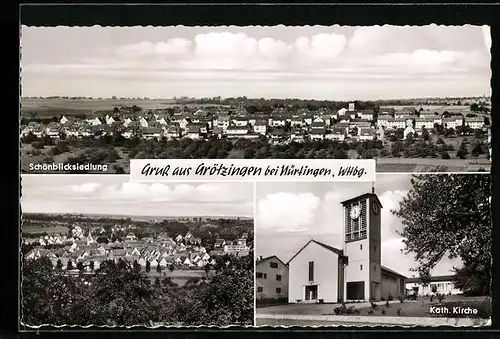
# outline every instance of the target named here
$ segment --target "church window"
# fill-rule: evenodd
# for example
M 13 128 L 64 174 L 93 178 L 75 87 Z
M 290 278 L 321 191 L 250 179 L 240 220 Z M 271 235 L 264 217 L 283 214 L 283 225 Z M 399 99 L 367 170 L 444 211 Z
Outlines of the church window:
M 257 290 L 258 292 L 262 293 L 263 291 L 263 287 L 258 287 Z
M 362 244 L 360 244 L 360 250 L 364 249 L 363 248 Z
M 281 293 L 281 288 L 276 288 L 276 293 L 279 294 Z
M 278 268 L 278 263 L 274 262 L 270 262 L 270 267 L 273 268 Z
M 309 264 L 309 281 L 314 281 L 314 261 L 310 261 Z
M 360 268 L 360 270 L 363 270 L 363 265 L 361 263 Z

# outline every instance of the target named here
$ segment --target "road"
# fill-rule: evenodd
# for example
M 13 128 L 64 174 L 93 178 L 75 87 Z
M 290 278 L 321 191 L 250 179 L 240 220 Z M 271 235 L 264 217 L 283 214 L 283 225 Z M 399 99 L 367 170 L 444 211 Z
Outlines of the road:
M 306 320 L 277 319 L 256 319 L 256 326 L 354 326 L 358 327 L 365 326 L 401 326 L 398 324 L 389 324 L 377 325 L 372 323 L 352 322 L 351 323 L 347 322 L 322 321 Z

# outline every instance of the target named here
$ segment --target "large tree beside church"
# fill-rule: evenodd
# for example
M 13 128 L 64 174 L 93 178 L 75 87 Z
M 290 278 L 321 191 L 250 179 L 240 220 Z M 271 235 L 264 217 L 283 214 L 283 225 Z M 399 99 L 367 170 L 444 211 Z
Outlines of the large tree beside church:
M 430 272 L 443 257 L 458 258 L 462 260 L 463 266 L 455 269 L 455 285 L 468 294 L 489 295 L 491 291 L 492 231 L 491 208 L 491 176 L 486 174 L 474 175 L 460 175 L 414 175 L 411 180 L 412 187 L 406 197 L 400 202 L 399 209 L 391 211 L 402 220 L 404 228 L 400 233 L 404 240 L 406 254 L 414 255 L 419 265 L 415 269 L 423 277 L 428 277 Z

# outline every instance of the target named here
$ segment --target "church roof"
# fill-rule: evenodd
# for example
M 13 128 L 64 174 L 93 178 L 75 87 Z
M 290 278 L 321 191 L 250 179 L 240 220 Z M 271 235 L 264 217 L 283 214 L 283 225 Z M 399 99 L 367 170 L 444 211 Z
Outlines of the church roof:
M 382 272 L 383 271 L 387 272 L 385 273 L 389 273 L 393 275 L 394 275 L 407 279 L 407 277 L 393 270 L 388 268 L 389 267 L 383 266 L 381 265 Z
M 343 204 L 344 206 L 357 200 L 366 199 L 364 198 L 373 197 L 377 201 L 381 208 L 383 207 L 377 195 L 373 193 L 366 193 L 355 197 L 341 202 L 342 206 Z
M 316 240 L 312 239 L 311 239 L 294 255 L 292 257 L 287 263 L 286 265 L 288 266 L 291 261 L 311 243 L 315 243 L 320 246 L 332 252 L 336 253 L 339 257 L 342 256 L 343 256 L 343 251 L 341 250 L 325 244 Z

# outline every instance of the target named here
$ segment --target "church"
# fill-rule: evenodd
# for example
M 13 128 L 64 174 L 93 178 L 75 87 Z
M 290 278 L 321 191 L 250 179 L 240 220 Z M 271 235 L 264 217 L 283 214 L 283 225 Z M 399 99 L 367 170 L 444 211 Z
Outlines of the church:
M 326 303 L 388 300 L 404 297 L 406 277 L 388 268 L 381 265 L 381 213 L 382 205 L 376 194 L 372 192 L 358 196 L 342 202 L 343 208 L 343 248 L 339 249 L 315 240 L 308 241 L 288 262 L 289 272 L 289 288 L 288 303 L 307 302 L 322 302 Z

